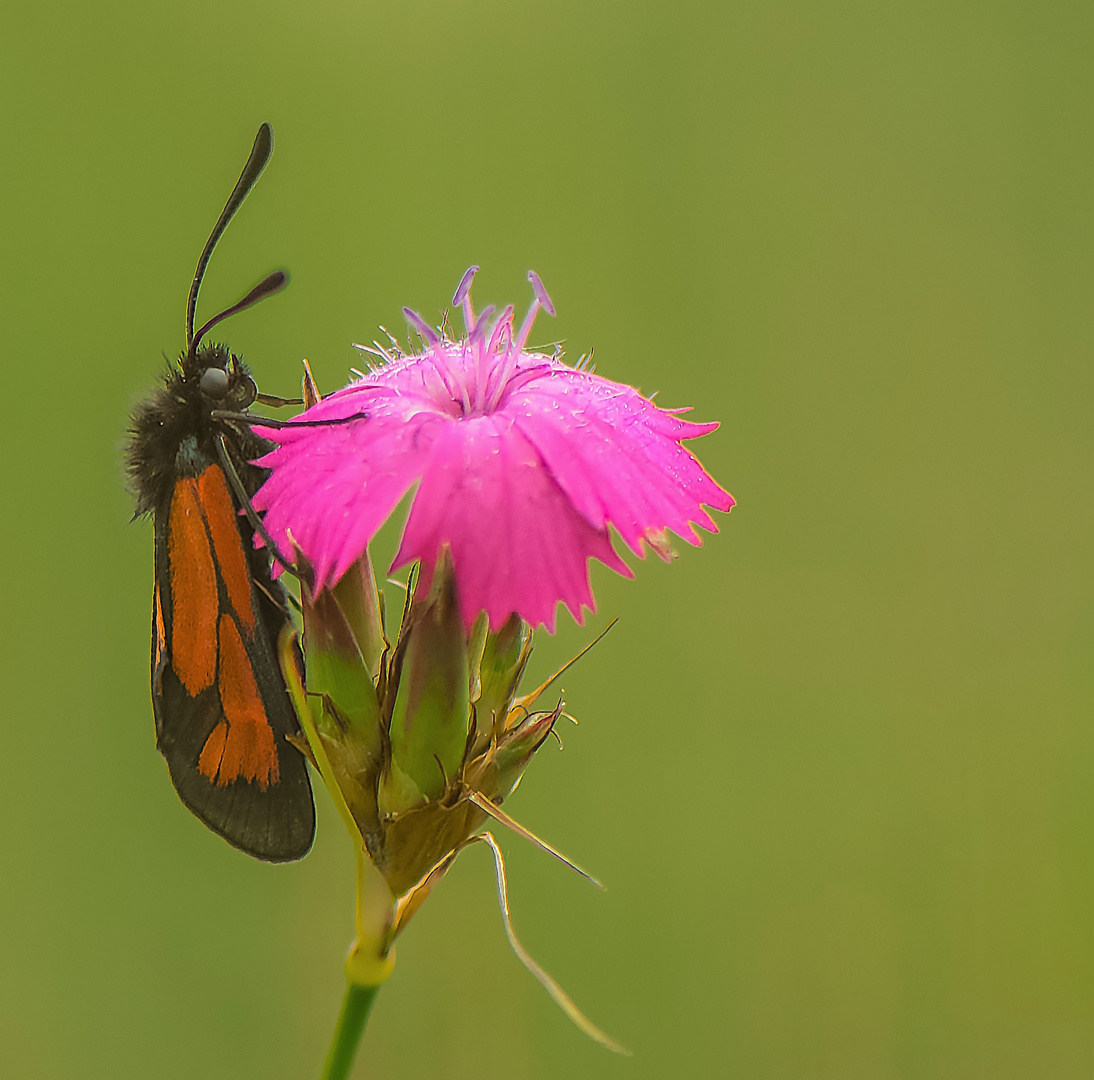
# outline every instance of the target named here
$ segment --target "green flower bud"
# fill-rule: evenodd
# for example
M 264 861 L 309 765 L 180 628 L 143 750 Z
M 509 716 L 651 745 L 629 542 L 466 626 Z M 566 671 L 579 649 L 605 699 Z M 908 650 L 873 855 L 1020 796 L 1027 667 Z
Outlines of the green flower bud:
M 353 589 L 361 586 L 365 569 L 371 579 L 371 569 L 366 566 L 343 578 L 337 591 L 321 590 L 317 596 L 310 599 L 307 588 L 302 589 L 305 669 L 307 673 L 308 702 L 317 730 L 336 775 L 335 779 L 363 835 L 375 834 L 379 827 L 374 778 L 382 766 L 384 747 L 380 705 L 372 677 L 358 644 L 358 639 L 342 607 L 342 601 L 359 612 L 363 606 L 353 597 Z
M 460 772 L 467 743 L 470 708 L 468 649 L 448 558 L 435 572 L 433 587 L 425 601 L 415 601 L 409 608 L 393 662 L 397 687 L 389 725 L 390 761 L 380 782 L 379 799 L 380 814 L 393 815 L 429 800 L 440 799 Z

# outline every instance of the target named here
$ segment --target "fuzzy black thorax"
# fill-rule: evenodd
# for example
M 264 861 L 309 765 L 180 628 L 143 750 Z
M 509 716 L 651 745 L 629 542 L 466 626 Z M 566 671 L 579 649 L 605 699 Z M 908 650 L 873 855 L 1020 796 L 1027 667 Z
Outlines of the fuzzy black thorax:
M 255 490 L 264 473 L 249 464 L 271 447 L 245 425 L 213 416 L 214 411 L 243 412 L 254 402 L 258 389 L 245 364 L 223 344 L 202 345 L 191 355 L 184 353 L 169 370 L 162 385 L 136 407 L 132 415 L 126 452 L 126 468 L 136 500 L 135 517 L 152 512 L 161 506 L 178 475 L 196 475 L 217 457 L 215 438 L 224 434 L 248 491 Z

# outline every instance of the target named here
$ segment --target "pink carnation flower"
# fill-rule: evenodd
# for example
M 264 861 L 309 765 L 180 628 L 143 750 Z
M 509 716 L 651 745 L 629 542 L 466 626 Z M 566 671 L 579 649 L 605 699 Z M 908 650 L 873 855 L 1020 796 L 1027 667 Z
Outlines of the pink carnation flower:
M 536 273 L 529 273 L 535 296 L 529 313 L 515 332 L 511 305 L 494 320 L 492 306 L 476 316 L 469 296 L 474 266 L 463 277 L 452 303 L 463 310 L 467 336 L 455 341 L 437 334 L 414 312 L 403 310 L 426 344 L 423 353 L 410 355 L 379 350 L 382 361 L 355 383 L 327 397 L 285 427 L 256 429 L 279 446 L 258 462 L 272 473 L 253 501 L 284 556 L 292 558 L 291 538 L 314 568 L 317 588 L 336 582 L 359 557 L 407 490 L 419 482 L 392 570 L 420 559 L 423 588 L 427 588 L 443 545 L 450 547 L 461 610 L 468 627 L 482 610 L 495 630 L 513 613 L 552 632 L 560 599 L 580 624 L 583 606 L 595 611 L 587 561 L 594 557 L 624 576 L 634 576 L 611 545 L 609 524 L 636 555 L 644 557 L 646 542 L 667 559 L 666 529 L 694 545 L 702 543 L 693 526 L 718 531 L 703 505 L 727 512 L 735 503 L 682 444 L 719 426 L 684 421 L 677 410 L 663 410 L 631 388 L 524 348 L 538 310 L 556 313 Z

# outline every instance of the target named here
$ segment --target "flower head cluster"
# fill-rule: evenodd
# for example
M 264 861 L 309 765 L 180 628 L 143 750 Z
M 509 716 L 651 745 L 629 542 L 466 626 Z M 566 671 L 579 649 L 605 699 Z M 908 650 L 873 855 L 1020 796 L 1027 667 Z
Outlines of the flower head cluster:
M 643 557 L 646 543 L 665 556 L 665 530 L 699 545 L 695 525 L 718 531 L 704 506 L 727 512 L 735 501 L 704 470 L 682 443 L 713 431 L 717 423 L 693 423 L 641 396 L 636 390 L 525 347 L 537 312 L 555 310 L 536 273 L 529 273 L 535 299 L 518 329 L 511 305 L 498 315 L 491 306 L 476 315 L 470 298 L 474 266 L 464 276 L 452 302 L 462 310 L 466 335 L 455 340 L 430 328 L 415 312 L 404 310 L 425 344 L 416 355 L 379 348 L 380 362 L 345 389 L 335 392 L 280 429 L 257 429 L 278 446 L 259 462 L 272 473 L 254 498 L 268 531 L 289 560 L 297 548 L 314 570 L 316 589 L 336 582 L 355 563 L 403 496 L 418 483 L 393 568 L 420 560 L 423 589 L 427 589 L 439 557 L 448 548 L 462 618 L 468 629 L 482 610 L 495 631 L 514 613 L 529 623 L 554 629 L 556 605 L 561 600 L 580 623 L 583 607 L 594 608 L 587 561 L 594 557 L 626 577 L 632 573 L 612 546 L 609 525 L 635 554 Z

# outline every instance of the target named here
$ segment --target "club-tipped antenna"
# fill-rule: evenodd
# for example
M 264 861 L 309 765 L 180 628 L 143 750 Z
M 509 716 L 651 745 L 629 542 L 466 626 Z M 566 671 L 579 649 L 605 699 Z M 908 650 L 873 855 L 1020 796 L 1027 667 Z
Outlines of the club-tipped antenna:
M 188 344 L 188 351 L 192 354 L 208 330 L 226 318 L 251 306 L 282 289 L 287 285 L 289 277 L 286 271 L 278 270 L 270 274 L 244 296 L 240 301 L 219 313 L 201 327 Z
M 258 131 L 248 160 L 200 256 L 188 296 L 186 314 L 186 336 L 187 352 L 191 354 L 196 345 L 194 330 L 194 318 L 198 293 L 203 276 L 212 253 L 221 235 L 264 169 L 271 155 L 273 134 L 269 123 L 263 123 Z M 271 279 L 267 278 L 242 301 L 210 322 L 201 330 L 202 334 L 215 322 L 231 313 L 256 302 L 284 285 L 284 279 L 274 288 L 261 291 Z

